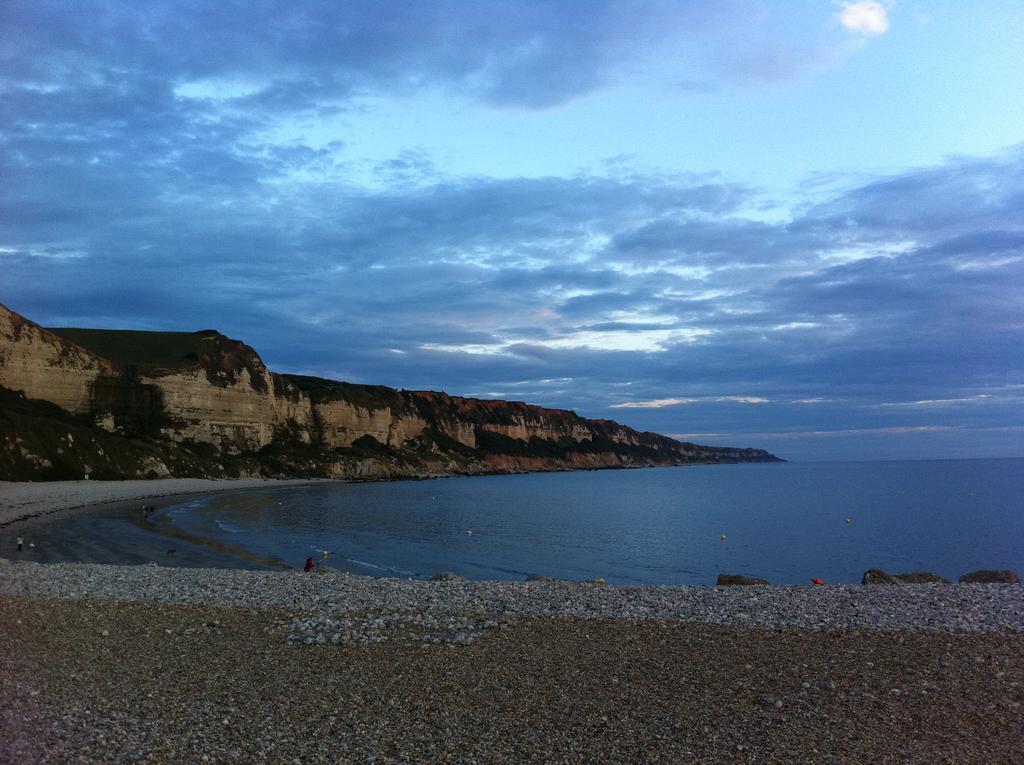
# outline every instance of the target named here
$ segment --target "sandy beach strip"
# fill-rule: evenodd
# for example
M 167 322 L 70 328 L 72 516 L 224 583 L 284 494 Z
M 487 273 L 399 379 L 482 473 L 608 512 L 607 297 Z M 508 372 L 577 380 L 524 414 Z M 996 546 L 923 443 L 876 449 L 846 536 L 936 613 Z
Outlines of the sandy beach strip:
M 321 482 L 329 479 L 266 479 L 258 478 L 222 479 L 172 478 L 168 479 L 112 481 L 95 481 L 89 480 L 42 482 L 12 482 L 0 481 L 0 528 L 21 520 L 68 510 L 127 500 L 162 498 L 171 496 L 210 493 L 265 487 L 280 487 Z

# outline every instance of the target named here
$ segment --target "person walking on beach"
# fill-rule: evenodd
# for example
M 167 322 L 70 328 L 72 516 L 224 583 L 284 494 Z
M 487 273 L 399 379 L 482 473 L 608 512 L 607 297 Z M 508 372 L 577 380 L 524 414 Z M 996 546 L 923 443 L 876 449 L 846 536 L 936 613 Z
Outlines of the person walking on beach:
M 314 570 L 314 565 L 312 557 L 308 557 L 305 564 L 304 569 L 306 572 L 310 572 Z
M 19 536 L 16 540 L 17 544 L 17 551 L 19 552 L 23 551 L 23 548 L 24 542 L 23 538 Z

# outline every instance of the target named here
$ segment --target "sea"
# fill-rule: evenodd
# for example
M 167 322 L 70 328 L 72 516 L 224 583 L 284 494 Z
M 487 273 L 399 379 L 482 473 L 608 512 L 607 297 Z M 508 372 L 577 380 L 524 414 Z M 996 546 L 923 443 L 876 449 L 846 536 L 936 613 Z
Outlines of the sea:
M 372 576 L 425 578 L 447 570 L 473 580 L 522 580 L 531 574 L 574 580 L 602 579 L 619 584 L 713 584 L 720 573 L 738 573 L 796 585 L 818 577 L 830 583 L 859 583 L 866 568 L 880 568 L 890 572 L 932 571 L 955 581 L 962 573 L 983 568 L 1024 570 L 1024 459 L 980 459 L 976 460 L 716 465 L 449 478 L 425 481 L 320 484 L 255 490 L 187 499 L 147 516 L 133 507 L 76 516 L 38 530 L 39 545 L 54 559 L 133 563 L 155 558 L 160 564 L 241 566 L 254 568 L 301 567 L 309 557 L 317 564 Z

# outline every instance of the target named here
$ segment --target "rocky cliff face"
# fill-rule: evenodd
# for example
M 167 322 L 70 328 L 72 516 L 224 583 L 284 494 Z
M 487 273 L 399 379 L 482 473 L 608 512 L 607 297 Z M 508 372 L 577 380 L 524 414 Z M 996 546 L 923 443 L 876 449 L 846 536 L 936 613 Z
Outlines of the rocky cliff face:
M 80 423 L 131 439 L 150 439 L 145 473 L 153 472 L 154 449 L 196 445 L 211 449 L 208 474 L 239 472 L 373 477 L 682 464 L 704 462 L 773 461 L 777 458 L 763 451 L 699 446 L 632 429 L 609 420 L 588 420 L 568 411 L 547 409 L 518 402 L 467 399 L 436 392 L 408 391 L 272 373 L 251 347 L 210 330 L 194 333 L 159 333 L 43 328 L 0 305 L 0 385 L 27 398 L 50 402 L 79 417 Z M 172 472 L 165 464 L 156 474 Z
M 102 377 L 114 377 L 114 365 L 75 344 L 66 342 L 21 316 L 0 305 L 0 385 L 23 391 L 30 397 L 49 401 L 73 413 L 84 414 L 90 410 L 96 381 Z

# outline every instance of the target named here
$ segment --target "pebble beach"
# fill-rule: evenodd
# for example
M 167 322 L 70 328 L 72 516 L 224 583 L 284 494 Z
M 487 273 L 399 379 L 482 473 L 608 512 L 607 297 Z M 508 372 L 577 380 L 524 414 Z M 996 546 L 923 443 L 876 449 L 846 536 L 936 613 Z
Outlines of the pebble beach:
M 0 568 L 0 716 L 0 762 L 462 762 L 1024 762 L 1024 587 L 1018 584 L 919 584 L 896 586 L 629 587 L 587 582 L 431 582 L 325 573 L 4 561 Z

